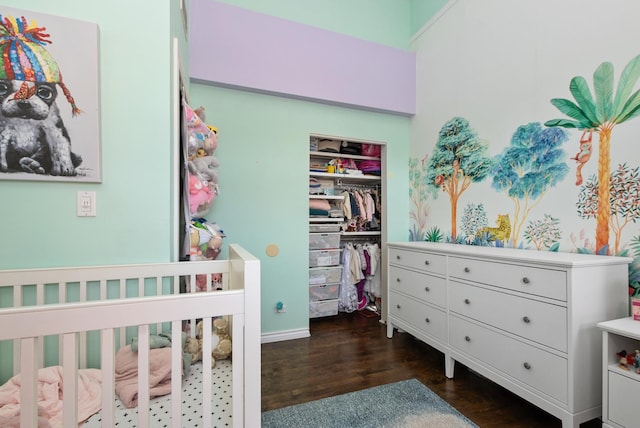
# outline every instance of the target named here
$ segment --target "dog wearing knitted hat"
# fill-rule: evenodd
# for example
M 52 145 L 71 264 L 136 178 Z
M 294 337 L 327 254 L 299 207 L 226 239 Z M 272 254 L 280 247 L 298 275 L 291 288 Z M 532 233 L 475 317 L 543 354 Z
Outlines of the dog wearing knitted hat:
M 72 115 L 75 116 L 81 112 L 63 81 L 58 65 L 44 46 L 51 42 L 43 27 L 38 27 L 34 20 L 29 24 L 25 18 L 7 17 L 0 15 L 0 53 L 2 57 L 2 65 L 0 69 L 0 172 L 19 171 L 37 174 L 48 174 L 56 176 L 77 176 L 76 168 L 82 163 L 82 158 L 71 151 L 71 141 L 56 102 L 59 87 L 72 107 Z

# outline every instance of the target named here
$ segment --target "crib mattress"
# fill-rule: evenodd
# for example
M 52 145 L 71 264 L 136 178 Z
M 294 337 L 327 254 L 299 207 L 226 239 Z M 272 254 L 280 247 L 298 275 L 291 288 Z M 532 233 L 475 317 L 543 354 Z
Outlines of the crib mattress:
M 214 387 L 212 391 L 213 428 L 232 427 L 232 366 L 230 360 L 218 360 L 212 370 L 212 376 Z M 191 366 L 189 374 L 183 381 L 182 402 L 182 418 L 183 426 L 196 427 L 202 427 L 201 399 L 202 395 L 202 364 L 199 362 Z M 171 403 L 170 394 L 150 399 L 150 426 L 170 426 L 170 413 Z M 126 408 L 120 400 L 116 398 L 115 421 L 118 427 L 133 427 L 137 425 L 137 408 Z M 87 428 L 101 427 L 102 418 L 100 413 L 96 413 L 81 426 Z

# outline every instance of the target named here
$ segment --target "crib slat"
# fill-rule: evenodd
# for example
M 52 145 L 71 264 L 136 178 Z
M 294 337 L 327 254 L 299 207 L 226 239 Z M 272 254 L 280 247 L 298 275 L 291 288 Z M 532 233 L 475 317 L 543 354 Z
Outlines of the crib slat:
M 202 387 L 202 402 L 203 426 L 208 427 L 212 426 L 212 381 L 211 358 L 212 345 L 211 341 L 212 327 L 212 317 L 202 318 L 203 326 L 203 334 L 202 332 L 203 345 L 202 354 L 203 352 L 202 363 Z
M 107 427 L 111 427 L 115 426 L 115 351 L 114 347 L 115 341 L 114 329 L 105 329 L 101 331 L 101 365 L 102 387 L 102 426 Z
M 245 352 L 244 345 L 245 339 L 244 318 L 240 315 L 234 314 L 232 320 L 232 336 L 234 339 L 232 343 L 232 415 L 233 426 L 244 426 L 244 386 L 243 384 L 244 380 Z
M 175 428 L 182 428 L 182 423 L 181 419 L 182 411 L 181 407 L 182 399 L 182 378 L 188 374 L 186 373 L 182 373 L 183 368 L 182 359 L 182 340 L 181 321 L 174 321 L 171 323 L 172 345 L 172 359 L 171 395 L 172 399 L 171 408 L 171 414 L 172 426 Z
M 149 378 L 149 326 L 146 324 L 138 326 L 138 428 L 149 428 Z
M 20 423 L 20 427 L 36 427 L 38 410 L 37 399 L 37 374 L 38 372 L 36 352 L 38 348 L 41 338 L 37 337 L 25 338 L 21 340 L 21 370 L 20 374 L 21 378 L 20 399 L 21 404 Z
M 77 350 L 78 342 L 76 333 L 63 334 L 63 383 L 64 387 L 63 402 L 63 419 L 65 427 L 77 426 L 77 414 L 78 410 L 77 406 L 78 384 L 77 372 L 78 366 L 78 354 Z
M 18 373 L 21 369 L 21 347 L 18 341 L 14 341 L 13 358 L 13 369 L 14 373 Z M 13 300 L 13 307 L 19 307 L 23 306 L 22 303 L 23 287 L 19 284 L 14 287 Z

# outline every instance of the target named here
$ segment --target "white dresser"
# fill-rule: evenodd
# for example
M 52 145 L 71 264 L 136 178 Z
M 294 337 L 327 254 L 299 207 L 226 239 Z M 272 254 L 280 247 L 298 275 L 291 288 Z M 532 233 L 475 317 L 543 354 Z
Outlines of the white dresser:
M 601 415 L 602 393 L 601 363 L 602 359 L 601 334 L 596 324 L 602 321 L 626 316 L 628 312 L 628 265 L 630 258 L 522 250 L 422 242 L 388 243 L 388 315 L 387 334 L 390 339 L 395 328 L 404 330 L 444 353 L 445 357 L 445 376 L 453 378 L 455 361 L 465 365 L 562 420 L 563 428 L 577 428 L 579 424 Z

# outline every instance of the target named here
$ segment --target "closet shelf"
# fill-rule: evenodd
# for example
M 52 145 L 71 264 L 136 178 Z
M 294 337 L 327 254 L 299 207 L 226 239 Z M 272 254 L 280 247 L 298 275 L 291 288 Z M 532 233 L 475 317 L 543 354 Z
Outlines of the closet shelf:
M 342 235 L 346 237 L 353 236 L 379 236 L 381 235 L 381 231 L 364 231 L 360 232 L 343 232 Z
M 309 198 L 312 199 L 318 199 L 337 200 L 344 200 L 344 196 L 342 195 L 326 195 L 321 194 L 317 195 L 309 195 Z
M 344 222 L 344 217 L 338 217 L 334 218 L 326 217 L 310 217 L 309 220 L 310 223 L 315 223 L 328 222 L 335 223 L 340 222 Z
M 337 179 L 341 179 L 345 181 L 354 182 L 365 182 L 376 181 L 380 183 L 381 177 L 376 175 L 368 175 L 344 174 L 330 173 L 314 172 L 310 172 L 309 175 L 311 177 L 315 177 Z
M 326 152 L 310 151 L 310 157 L 328 158 L 343 159 L 366 160 L 380 160 L 380 157 L 365 156 L 359 155 L 353 155 L 341 153 Z

